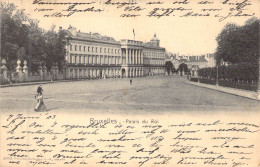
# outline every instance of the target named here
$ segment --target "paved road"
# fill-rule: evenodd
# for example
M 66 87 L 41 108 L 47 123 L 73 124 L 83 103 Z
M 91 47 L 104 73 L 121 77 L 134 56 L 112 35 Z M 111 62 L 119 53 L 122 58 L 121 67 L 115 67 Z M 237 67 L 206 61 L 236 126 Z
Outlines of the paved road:
M 51 111 L 64 112 L 103 112 L 128 114 L 133 113 L 147 113 L 190 111 L 235 111 L 239 110 L 244 111 L 252 111 L 259 110 L 260 103 L 256 101 L 208 89 L 186 84 L 186 78 L 178 76 L 162 76 L 158 77 L 133 78 L 133 85 L 129 85 L 129 79 L 117 79 L 76 81 L 72 82 L 64 82 L 48 84 L 43 85 L 45 102 L 50 112 Z M 23 110 L 23 111 L 32 112 L 36 103 L 34 96 L 37 86 L 38 85 L 31 85 L 29 86 L 24 86 L 0 88 L 0 106 L 1 112 L 17 112 Z

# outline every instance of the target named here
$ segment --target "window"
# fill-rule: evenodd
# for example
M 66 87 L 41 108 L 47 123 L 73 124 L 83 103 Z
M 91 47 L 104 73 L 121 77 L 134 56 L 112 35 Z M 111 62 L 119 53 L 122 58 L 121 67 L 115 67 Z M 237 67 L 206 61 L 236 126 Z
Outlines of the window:
M 96 54 L 98 52 L 98 48 L 96 46 Z
M 86 50 L 86 46 L 84 46 L 84 53 Z
M 104 53 L 106 53 L 106 48 L 104 48 Z
M 108 49 L 108 53 L 110 53 L 110 49 Z
M 75 63 L 77 63 L 77 56 L 75 56 Z
M 79 64 L 81 64 L 81 56 L 79 56 Z
M 70 49 L 72 52 L 72 45 L 70 45 Z
M 111 49 L 111 53 L 113 54 L 113 49 Z
M 70 63 L 72 63 L 72 54 L 70 54 Z
M 75 51 L 77 51 L 77 45 L 75 45 Z
M 81 51 L 81 46 L 79 46 L 79 51 Z
M 100 48 L 100 53 L 102 53 L 102 48 Z
M 88 47 L 88 52 L 90 52 L 90 47 Z
M 92 52 L 94 52 L 94 47 L 92 47 Z

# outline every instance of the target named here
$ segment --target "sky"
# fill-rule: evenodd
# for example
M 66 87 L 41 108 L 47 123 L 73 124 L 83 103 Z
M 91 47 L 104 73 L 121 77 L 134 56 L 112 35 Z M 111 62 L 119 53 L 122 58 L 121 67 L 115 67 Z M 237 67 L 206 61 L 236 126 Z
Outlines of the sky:
M 165 47 L 168 52 L 170 52 L 188 55 L 197 55 L 215 52 L 217 45 L 216 38 L 223 28 L 228 22 L 233 22 L 239 25 L 244 25 L 242 24 L 251 17 L 230 17 L 220 23 L 218 18 L 208 17 L 173 17 L 173 16 L 157 18 L 146 16 L 150 10 L 156 7 L 171 8 L 179 7 L 192 8 L 192 11 L 197 12 L 202 8 L 209 9 L 222 9 L 221 15 L 227 15 L 230 8 L 238 5 L 225 5 L 224 7 L 221 3 L 225 0 L 214 1 L 214 4 L 199 6 L 197 4 L 200 0 L 186 0 L 186 1 L 191 3 L 186 6 L 182 5 L 173 5 L 174 0 L 168 0 L 162 1 L 164 4 L 160 6 L 146 6 L 147 0 L 137 0 L 141 7 L 147 8 L 139 13 L 143 16 L 132 18 L 123 18 L 119 16 L 124 12 L 124 8 L 117 9 L 115 6 L 104 6 L 101 0 L 92 0 L 97 2 L 95 6 L 97 8 L 104 9 L 105 11 L 101 13 L 76 13 L 69 17 L 63 17 L 59 18 L 52 17 L 48 18 L 43 16 L 49 12 L 40 12 L 36 9 L 51 8 L 57 11 L 61 11 L 63 9 L 67 9 L 66 5 L 61 6 L 35 5 L 32 4 L 33 0 L 2 0 L 5 1 L 15 3 L 19 9 L 25 9 L 25 13 L 29 13 L 31 17 L 39 20 L 39 26 L 47 30 L 50 29 L 52 25 L 56 25 L 57 29 L 60 25 L 63 29 L 67 29 L 71 25 L 82 32 L 94 32 L 113 37 L 117 40 L 124 39 L 134 39 L 133 30 L 134 28 L 135 36 L 135 40 L 144 41 L 149 42 L 155 33 L 160 40 L 161 47 Z M 245 2 L 253 4 L 244 7 L 248 13 L 255 13 L 256 18 L 259 18 L 260 4 L 260 0 L 229 0 L 229 3 Z M 64 2 L 68 0 L 41 0 L 44 2 Z M 73 0 L 70 2 L 90 2 L 90 0 Z M 112 2 L 128 2 L 128 0 L 112 0 Z M 148 2 L 159 2 L 156 0 L 151 0 Z M 184 0 L 180 0 L 177 2 L 183 2 Z M 81 9 L 78 5 L 77 9 Z M 132 14 L 136 12 L 128 12 Z M 177 12 L 177 16 L 181 13 Z

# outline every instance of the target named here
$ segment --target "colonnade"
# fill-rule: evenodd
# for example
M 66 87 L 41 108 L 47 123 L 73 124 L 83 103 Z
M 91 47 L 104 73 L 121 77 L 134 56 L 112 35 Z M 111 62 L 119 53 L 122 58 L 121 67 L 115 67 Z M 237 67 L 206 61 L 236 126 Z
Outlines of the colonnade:
M 137 77 L 143 77 L 144 76 L 144 72 L 143 68 L 126 68 L 125 71 L 125 77 L 130 77 L 128 78 Z
M 124 64 L 136 65 L 140 65 L 143 64 L 143 51 L 140 49 L 129 48 L 125 48 L 125 58 L 126 56 Z
M 118 78 L 122 76 L 121 72 L 121 68 L 91 68 L 81 67 L 83 68 L 77 67 L 72 67 L 74 68 L 69 68 L 67 73 L 67 77 L 72 78 L 86 78 L 97 77 L 101 78 L 112 77 L 118 77 Z
M 165 75 L 165 68 L 163 67 L 156 67 L 154 68 L 145 68 L 144 71 L 144 75 L 147 76 L 152 76 Z
M 137 77 L 141 77 L 146 76 L 145 74 L 145 70 L 142 68 L 135 68 L 137 67 L 130 68 L 132 67 L 123 68 L 117 67 L 119 68 L 110 67 L 106 68 L 88 67 L 71 67 L 69 68 L 68 69 L 66 73 L 67 73 L 67 78 L 90 78 L 94 77 L 105 78 L 112 78 L 112 77 L 116 78 L 129 77 L 127 78 Z
M 144 60 L 144 64 L 155 65 L 161 65 L 161 66 L 165 65 L 165 59 L 163 58 L 151 58 L 145 57 Z

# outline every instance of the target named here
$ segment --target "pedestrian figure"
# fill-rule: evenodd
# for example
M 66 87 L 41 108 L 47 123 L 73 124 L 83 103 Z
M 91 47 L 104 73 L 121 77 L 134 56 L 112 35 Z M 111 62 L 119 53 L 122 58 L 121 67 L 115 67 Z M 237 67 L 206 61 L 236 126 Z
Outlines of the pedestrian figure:
M 132 85 L 132 79 L 130 79 L 130 85 Z
M 39 85 L 37 89 L 37 94 L 35 96 L 36 101 L 37 99 L 37 103 L 34 110 L 37 112 L 42 111 L 47 111 L 47 109 L 43 101 L 43 96 L 42 91 L 43 93 L 42 85 Z
M 43 88 L 42 90 L 42 85 L 40 84 L 37 89 L 37 94 L 41 94 L 42 96 Z

